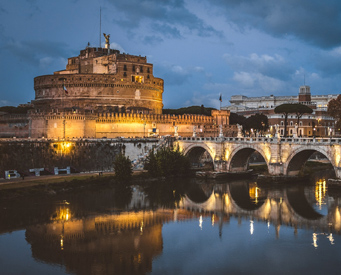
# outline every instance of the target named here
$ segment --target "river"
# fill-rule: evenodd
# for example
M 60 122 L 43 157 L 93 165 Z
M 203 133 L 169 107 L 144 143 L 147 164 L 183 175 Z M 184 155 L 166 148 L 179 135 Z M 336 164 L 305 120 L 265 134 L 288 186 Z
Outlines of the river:
M 166 182 L 160 181 L 147 182 L 142 185 L 108 187 L 104 188 L 86 188 L 81 191 L 51 195 L 37 199 L 33 197 L 0 202 L 0 274 L 289 274 L 338 274 L 341 266 L 341 237 L 340 190 L 329 188 L 325 176 L 320 175 L 308 183 L 300 182 L 292 182 L 284 184 L 264 184 L 251 180 L 242 180 L 230 182 L 218 181 L 203 181 L 186 179 Z

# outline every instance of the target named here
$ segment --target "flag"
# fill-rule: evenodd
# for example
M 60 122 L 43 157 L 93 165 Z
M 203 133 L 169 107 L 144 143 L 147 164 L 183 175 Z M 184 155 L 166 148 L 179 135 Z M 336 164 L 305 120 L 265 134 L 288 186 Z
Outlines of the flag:
M 219 101 L 222 102 L 222 95 L 220 93 Z
M 64 84 L 63 87 L 65 94 L 68 94 L 68 92 Z

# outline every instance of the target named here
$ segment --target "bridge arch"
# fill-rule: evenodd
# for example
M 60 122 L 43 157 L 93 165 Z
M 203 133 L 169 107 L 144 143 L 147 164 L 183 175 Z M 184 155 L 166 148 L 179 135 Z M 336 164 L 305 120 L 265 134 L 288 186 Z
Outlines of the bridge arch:
M 185 148 L 184 147 L 183 154 L 186 156 L 190 158 L 191 163 L 199 163 L 200 160 L 205 153 L 206 152 L 208 153 L 211 159 L 212 163 L 213 164 L 215 157 L 215 153 L 211 150 L 212 149 L 205 144 L 203 143 L 201 144 L 192 144 Z
M 300 148 L 292 151 L 284 165 L 284 174 L 287 175 L 298 175 L 299 173 L 313 153 L 318 152 L 325 156 L 333 167 L 335 173 L 337 176 L 337 173 L 336 166 L 331 158 L 330 154 L 321 148 L 317 147 L 313 147 L 315 148 Z
M 263 149 L 258 147 L 259 146 L 246 146 L 242 145 L 237 147 L 233 149 L 229 156 L 228 161 L 227 167 L 228 171 L 245 171 L 248 169 L 250 157 L 254 152 L 258 152 L 263 158 L 268 168 L 268 162 L 269 156 L 266 155 Z

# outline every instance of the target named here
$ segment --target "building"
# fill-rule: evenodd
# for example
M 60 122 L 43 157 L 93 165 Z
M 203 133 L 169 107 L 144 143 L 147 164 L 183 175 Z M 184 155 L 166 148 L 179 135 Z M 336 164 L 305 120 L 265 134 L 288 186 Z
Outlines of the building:
M 147 62 L 146 57 L 137 56 L 121 53 L 117 50 L 110 48 L 109 35 L 105 35 L 106 41 L 105 48 L 85 47 L 78 56 L 69 58 L 65 70 L 57 71 L 50 75 L 39 76 L 34 79 L 35 99 L 31 101 L 33 108 L 28 115 L 20 118 L 6 115 L 0 115 L 0 129 L 4 129 L 0 137 L 23 137 L 61 139 L 68 138 L 103 138 L 157 136 L 169 135 L 190 136 L 218 136 L 222 131 L 225 136 L 236 134 L 236 127 L 229 125 L 229 111 L 215 111 L 212 116 L 196 115 L 162 115 L 164 84 L 163 79 L 153 76 L 153 64 Z M 12 124 L 16 121 L 18 125 Z
M 65 70 L 55 72 L 51 75 L 38 76 L 34 80 L 35 98 L 32 102 L 38 112 L 49 111 L 56 113 L 62 110 L 81 110 L 91 112 L 100 112 L 105 111 L 131 113 L 158 114 L 162 114 L 162 96 L 164 83 L 162 79 L 153 76 L 153 65 L 147 62 L 147 58 L 145 57 L 126 54 L 121 54 L 118 50 L 110 49 L 107 42 L 106 48 L 96 48 L 88 47 L 80 52 L 79 56 L 68 58 L 68 63 Z
M 294 136 L 295 132 L 299 136 L 326 136 L 335 135 L 335 120 L 327 114 L 327 110 L 328 102 L 333 99 L 336 99 L 338 95 L 311 95 L 310 87 L 305 85 L 300 87 L 298 96 L 274 96 L 274 95 L 258 97 L 248 97 L 241 95 L 233 95 L 230 100 L 231 106 L 221 108 L 247 117 L 257 113 L 261 113 L 268 116 L 270 129 L 269 128 L 269 133 L 274 134 L 275 126 L 278 125 L 281 135 L 284 135 L 284 114 L 276 114 L 274 111 L 275 107 L 287 103 L 299 103 L 304 104 L 313 109 L 313 113 L 304 115 L 298 120 L 295 114 L 289 114 L 287 122 L 287 132 L 288 136 Z

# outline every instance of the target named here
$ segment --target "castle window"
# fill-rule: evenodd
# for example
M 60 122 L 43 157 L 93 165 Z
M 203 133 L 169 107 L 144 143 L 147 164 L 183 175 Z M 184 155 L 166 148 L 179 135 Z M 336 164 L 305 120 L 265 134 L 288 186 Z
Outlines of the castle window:
M 291 121 L 290 124 L 290 126 L 293 126 L 293 121 Z
M 125 78 L 127 75 L 127 73 L 125 71 L 123 75 Z
M 281 126 L 285 125 L 284 124 L 283 120 L 282 122 L 281 120 Z
M 135 71 L 135 65 L 133 65 L 132 70 L 134 73 Z
M 147 73 L 150 73 L 150 68 L 147 68 Z
M 144 77 L 143 76 L 139 76 L 133 75 L 132 78 L 132 82 L 141 83 L 145 82 L 144 81 Z
M 147 79 L 150 79 L 150 77 L 151 76 L 147 75 Z
M 143 70 L 143 66 L 140 66 L 140 71 L 142 74 Z
M 124 65 L 124 71 L 127 71 L 127 67 L 128 66 Z

